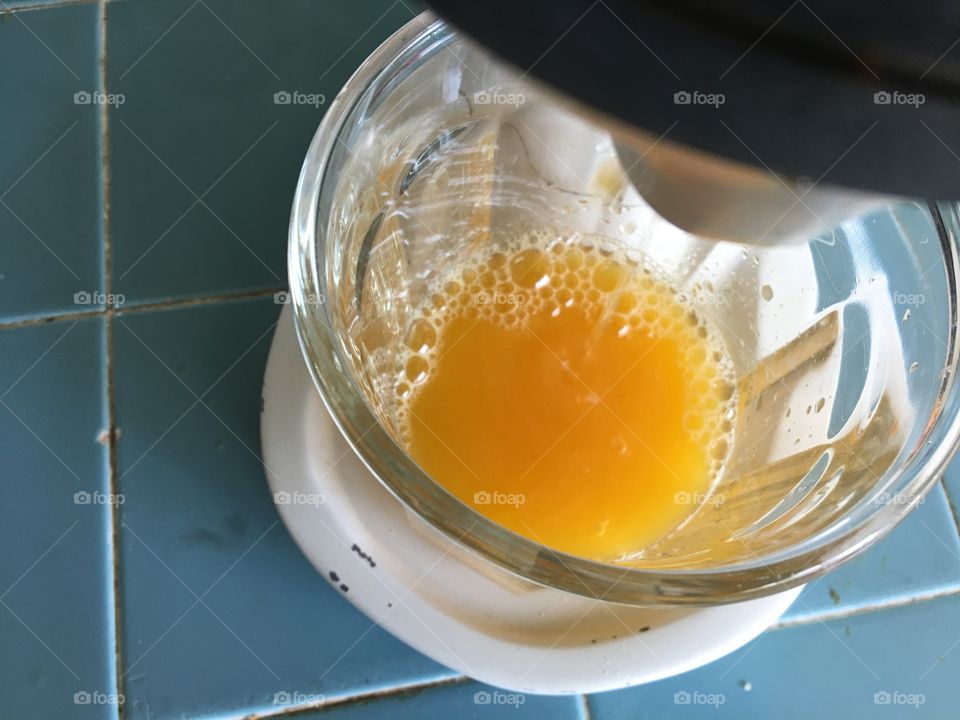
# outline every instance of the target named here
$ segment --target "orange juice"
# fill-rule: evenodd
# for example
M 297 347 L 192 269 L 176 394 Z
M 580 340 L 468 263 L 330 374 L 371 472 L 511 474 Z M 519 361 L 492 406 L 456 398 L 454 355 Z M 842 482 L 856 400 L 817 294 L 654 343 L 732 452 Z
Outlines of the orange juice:
M 411 321 L 396 387 L 400 433 L 410 455 L 436 481 L 490 519 L 519 534 L 557 550 L 599 560 L 629 560 L 680 524 L 710 489 L 729 450 L 733 386 L 723 348 L 699 314 L 674 289 L 639 264 L 581 242 L 555 240 L 551 246 L 535 238 L 470 261 L 442 280 Z

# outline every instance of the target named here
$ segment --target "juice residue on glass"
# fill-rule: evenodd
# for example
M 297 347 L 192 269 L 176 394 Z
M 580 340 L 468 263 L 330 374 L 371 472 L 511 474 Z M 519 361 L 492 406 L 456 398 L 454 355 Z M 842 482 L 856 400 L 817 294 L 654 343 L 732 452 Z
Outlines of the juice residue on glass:
M 468 262 L 447 275 L 413 317 L 409 327 L 396 386 L 399 432 L 410 455 L 433 479 L 488 518 L 517 533 L 556 550 L 599 560 L 629 559 L 683 522 L 706 496 L 722 468 L 730 445 L 733 385 L 724 349 L 694 308 L 647 267 L 589 245 L 532 237 Z

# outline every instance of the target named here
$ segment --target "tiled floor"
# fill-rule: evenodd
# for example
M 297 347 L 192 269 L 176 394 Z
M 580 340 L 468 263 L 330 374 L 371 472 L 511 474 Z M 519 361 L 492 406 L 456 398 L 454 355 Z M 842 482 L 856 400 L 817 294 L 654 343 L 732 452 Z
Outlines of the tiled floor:
M 4 128 L 0 144 L 0 238 L 4 239 L 0 274 L 0 321 L 84 309 L 97 305 L 94 295 L 104 291 L 100 214 L 100 155 L 97 108 L 90 104 L 74 104 L 75 94 L 96 91 L 98 81 L 97 6 L 91 4 L 5 14 L 0 25 L 0 66 L 8 69 L 0 75 L 0 127 Z M 14 68 L 30 68 L 29 72 L 8 70 Z
M 0 15 L 0 62 L 19 71 L 0 74 L 0 241 L 0 492 L 4 510 L 0 574 L 0 718 L 117 718 L 121 711 L 132 720 L 277 715 L 304 706 L 304 717 L 666 718 L 671 717 L 955 717 L 960 698 L 960 554 L 955 511 L 960 505 L 960 464 L 903 525 L 861 557 L 810 586 L 778 626 L 744 649 L 707 667 L 654 685 L 585 698 L 518 697 L 465 681 L 392 638 L 329 588 L 296 549 L 274 510 L 259 461 L 259 393 L 270 336 L 279 311 L 272 294 L 283 285 L 287 217 L 300 161 L 324 108 L 275 106 L 272 93 L 294 89 L 332 96 L 363 56 L 417 9 L 409 0 L 276 0 L 269 7 L 221 0 L 140 0 L 52 3 L 7 0 Z M 114 96 L 108 106 L 84 99 L 105 88 Z
M 583 699 L 572 697 L 539 697 L 507 692 L 472 682 L 457 682 L 439 687 L 399 693 L 380 698 L 362 699 L 343 703 L 326 710 L 302 715 L 306 720 L 317 718 L 336 720 L 392 720 L 399 717 L 444 718 L 482 717 L 494 720 L 500 718 L 514 720 L 539 720 L 544 717 L 553 720 L 587 720 Z
M 279 308 L 269 297 L 118 316 L 114 321 L 116 368 L 117 423 L 122 435 L 117 458 L 119 489 L 127 499 L 121 510 L 123 680 L 130 717 L 198 717 L 217 712 L 270 711 L 276 693 L 322 694 L 330 698 L 448 677 L 452 674 L 403 645 L 345 602 L 303 558 L 280 523 L 266 485 L 259 456 L 259 398 L 265 362 Z
M 412 14 L 403 3 L 295 0 L 271 3 L 268 11 L 258 3 L 223 0 L 139 0 L 108 5 L 108 87 L 126 98 L 110 115 L 113 261 L 113 287 L 129 304 L 285 285 L 285 242 L 293 192 L 306 149 L 326 106 L 369 51 Z M 317 96 L 317 104 L 287 105 L 274 103 L 275 93 L 295 91 Z
M 960 653 L 952 653 L 959 641 L 960 605 L 954 597 L 770 632 L 744 648 L 704 668 L 648 686 L 590 697 L 589 704 L 594 720 L 698 717 L 725 718 L 832 718 L 889 717 L 956 718 L 957 696 L 956 678 L 960 669 Z
M 925 499 L 924 504 L 908 517 L 900 526 L 861 557 L 809 585 L 783 618 L 784 622 L 797 622 L 807 619 L 846 613 L 883 604 L 908 602 L 911 598 L 932 596 L 942 593 L 960 590 L 960 547 L 953 515 L 942 487 L 936 487 Z
M 113 572 L 107 450 L 100 435 L 106 425 L 104 369 L 104 320 L 97 318 L 2 330 L 0 336 L 0 496 L 6 519 L 0 523 L 0 542 L 5 549 L 0 569 L 0 675 L 4 689 L 0 699 L 0 717 L 111 717 L 109 706 L 74 706 L 74 693 L 115 693 Z

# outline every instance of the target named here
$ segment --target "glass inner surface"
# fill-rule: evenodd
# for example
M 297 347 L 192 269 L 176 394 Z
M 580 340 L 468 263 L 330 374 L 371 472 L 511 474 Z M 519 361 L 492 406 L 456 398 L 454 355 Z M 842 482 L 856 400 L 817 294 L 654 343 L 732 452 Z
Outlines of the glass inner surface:
M 888 502 L 892 471 L 913 453 L 935 408 L 948 349 L 948 300 L 942 246 L 928 207 L 907 201 L 846 222 L 802 243 L 775 247 L 710 241 L 687 234 L 658 217 L 628 181 L 608 132 L 583 120 L 560 102 L 459 40 L 448 40 L 396 73 L 388 86 L 364 97 L 337 143 L 330 165 L 340 178 L 324 225 L 327 238 L 328 309 L 353 376 L 380 422 L 425 470 L 457 475 L 453 464 L 434 461 L 411 445 L 418 384 L 428 381 L 444 331 L 442 302 L 461 296 L 443 287 L 463 280 L 465 269 L 512 262 L 525 250 L 590 255 L 595 263 L 612 261 L 629 277 L 605 303 L 619 303 L 624 288 L 643 277 L 654 279 L 666 313 L 674 303 L 708 334 L 719 359 L 702 392 L 717 392 L 730 427 L 719 451 L 716 432 L 702 434 L 708 482 L 663 484 L 658 496 L 633 496 L 623 489 L 657 474 L 651 462 L 641 477 L 595 477 L 590 496 L 565 487 L 562 463 L 553 457 L 554 490 L 528 488 L 517 474 L 488 483 L 488 476 L 465 465 L 457 481 L 443 483 L 465 502 L 510 529 L 544 544 L 588 557 L 651 568 L 720 566 L 789 548 L 840 522 L 861 503 Z M 591 516 L 590 528 L 539 526 L 524 491 L 590 513 L 594 502 L 616 506 L 617 537 L 625 537 L 622 523 L 647 521 L 655 531 L 634 533 L 635 545 L 580 542 L 604 518 Z M 514 283 L 505 275 L 460 297 L 464 317 L 476 320 L 499 303 L 515 329 L 525 301 L 542 288 Z M 652 429 L 634 426 L 620 436 L 625 443 L 643 445 Z M 683 404 L 684 381 L 657 402 Z M 684 452 L 665 460 L 682 477 Z M 496 371 L 475 356 L 473 369 L 479 376 Z M 432 427 L 440 445 L 451 443 L 448 428 Z M 620 406 L 616 413 L 641 426 L 644 413 L 631 420 L 629 407 Z M 425 309 L 433 306 L 433 326 L 424 330 Z M 644 386 L 638 385 L 625 400 L 637 403 Z M 561 287 L 553 287 L 552 302 L 562 306 Z M 440 405 L 432 416 L 458 418 Z M 591 275 L 578 289 L 586 301 Z M 636 293 L 641 321 L 645 296 Z M 710 384 L 729 378 L 727 390 Z

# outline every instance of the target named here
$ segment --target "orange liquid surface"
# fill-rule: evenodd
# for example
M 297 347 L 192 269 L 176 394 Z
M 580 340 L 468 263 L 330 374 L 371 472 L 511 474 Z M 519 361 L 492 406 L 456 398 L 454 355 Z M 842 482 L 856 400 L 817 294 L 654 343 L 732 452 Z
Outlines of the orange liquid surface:
M 708 491 L 728 451 L 732 388 L 721 353 L 701 319 L 667 286 L 642 269 L 594 250 L 559 244 L 549 249 L 521 245 L 472 263 L 448 278 L 410 326 L 403 369 L 398 386 L 401 430 L 409 453 L 429 475 L 475 509 L 510 530 L 555 549 L 594 559 L 625 559 L 642 551 L 684 520 Z

